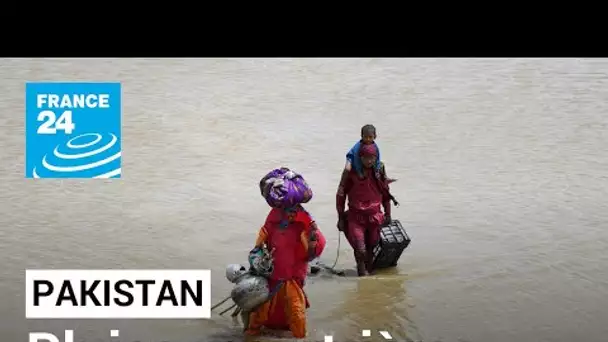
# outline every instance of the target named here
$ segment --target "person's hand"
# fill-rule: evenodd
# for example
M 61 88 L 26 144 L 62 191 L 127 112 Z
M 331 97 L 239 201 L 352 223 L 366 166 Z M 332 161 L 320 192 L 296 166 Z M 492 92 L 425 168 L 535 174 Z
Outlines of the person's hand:
M 313 231 L 309 239 L 309 247 L 313 249 L 314 251 L 316 248 L 318 239 L 317 236 L 316 231 Z
M 313 232 L 310 237 L 309 239 L 308 246 L 308 256 L 307 261 L 311 261 L 312 260 L 316 257 L 317 241 L 318 241 L 316 233 Z
M 317 242 L 316 240 L 312 241 L 312 239 L 309 243 L 308 248 L 308 259 L 309 261 L 315 258 L 315 254 L 317 247 Z
M 391 223 L 392 221 L 391 217 L 390 215 L 386 215 L 385 213 L 384 218 L 384 224 L 386 225 Z
M 344 232 L 344 220 L 341 215 L 339 219 L 338 218 L 337 226 L 338 230 L 342 232 L 343 230 Z

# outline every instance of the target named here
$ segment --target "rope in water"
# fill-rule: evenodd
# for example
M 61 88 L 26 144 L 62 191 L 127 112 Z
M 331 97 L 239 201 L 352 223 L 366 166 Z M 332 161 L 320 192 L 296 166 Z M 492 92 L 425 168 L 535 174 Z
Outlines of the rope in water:
M 338 262 L 340 254 L 341 235 L 341 234 L 339 231 L 338 241 L 337 252 L 337 254 L 334 263 L 330 268 L 330 269 L 335 270 L 335 268 Z
M 340 255 L 341 243 L 341 232 L 339 232 L 338 241 L 337 251 L 335 260 L 332 266 L 327 268 L 338 274 L 342 272 L 340 272 L 335 270 L 335 266 L 336 267 L 339 260 Z M 212 307 L 211 310 L 213 310 L 217 308 L 221 305 L 223 304 L 230 299 L 231 299 L 231 295 L 227 297 Z M 234 304 L 227 309 L 221 312 L 220 315 L 222 315 L 228 311 L 236 306 L 236 304 Z

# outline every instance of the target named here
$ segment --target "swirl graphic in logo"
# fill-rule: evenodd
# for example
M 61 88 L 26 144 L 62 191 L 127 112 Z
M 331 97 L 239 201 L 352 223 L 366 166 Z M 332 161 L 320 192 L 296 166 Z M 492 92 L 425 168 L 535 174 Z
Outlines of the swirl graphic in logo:
M 111 133 L 105 136 L 97 133 L 87 133 L 75 137 L 71 139 L 64 145 L 59 145 L 54 148 L 53 152 L 45 155 L 42 159 L 41 164 L 33 168 L 33 178 L 111 178 L 120 176 L 121 172 L 121 152 L 116 135 Z

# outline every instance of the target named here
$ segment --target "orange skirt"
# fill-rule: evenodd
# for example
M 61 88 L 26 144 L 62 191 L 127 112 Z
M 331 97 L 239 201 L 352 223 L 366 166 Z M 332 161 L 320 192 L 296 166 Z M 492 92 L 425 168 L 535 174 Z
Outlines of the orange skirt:
M 295 338 L 304 338 L 306 335 L 306 309 L 309 305 L 305 294 L 299 283 L 295 280 L 284 281 L 281 287 L 270 300 L 266 302 L 250 313 L 248 326 L 246 328 L 246 334 L 251 335 L 257 335 L 261 333 L 262 327 L 275 330 L 287 330 L 291 331 Z

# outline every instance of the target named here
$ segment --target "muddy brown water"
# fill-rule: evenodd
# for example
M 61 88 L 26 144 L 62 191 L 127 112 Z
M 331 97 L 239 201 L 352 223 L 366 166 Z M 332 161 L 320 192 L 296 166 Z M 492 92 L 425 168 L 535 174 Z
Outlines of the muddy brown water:
M 226 263 L 243 262 L 268 209 L 257 190 L 257 182 L 266 171 L 284 164 L 304 174 L 316 194 L 308 207 L 329 239 L 323 261 L 333 263 L 338 245 L 334 196 L 345 152 L 356 141 L 361 124 L 374 123 L 378 129 L 378 139 L 390 176 L 400 179 L 392 187 L 401 204 L 392 215 L 403 222 L 413 241 L 395 269 L 367 279 L 327 277 L 310 278 L 307 288 L 312 307 L 309 312 L 309 341 L 322 341 L 324 335 L 334 334 L 334 341 L 381 340 L 359 337 L 362 329 L 387 330 L 398 341 L 486 342 L 516 341 L 603 342 L 608 338 L 608 207 L 606 199 L 608 188 L 608 61 L 604 59 L 379 59 L 247 60 L 243 59 L 177 60 L 5 60 L 0 60 L 0 144 L 0 259 L 1 332 L 3 341 L 25 341 L 28 331 L 75 329 L 77 341 L 110 341 L 109 329 L 121 329 L 121 342 L 181 342 L 242 340 L 239 328 L 228 318 L 215 316 L 210 320 L 116 321 L 94 320 L 27 321 L 24 317 L 24 268 L 211 268 L 214 304 L 231 290 L 223 274 Z M 24 179 L 24 82 L 38 80 L 117 80 L 123 83 L 123 179 L 111 181 L 34 181 Z M 353 255 L 342 239 L 338 267 L 353 267 Z

